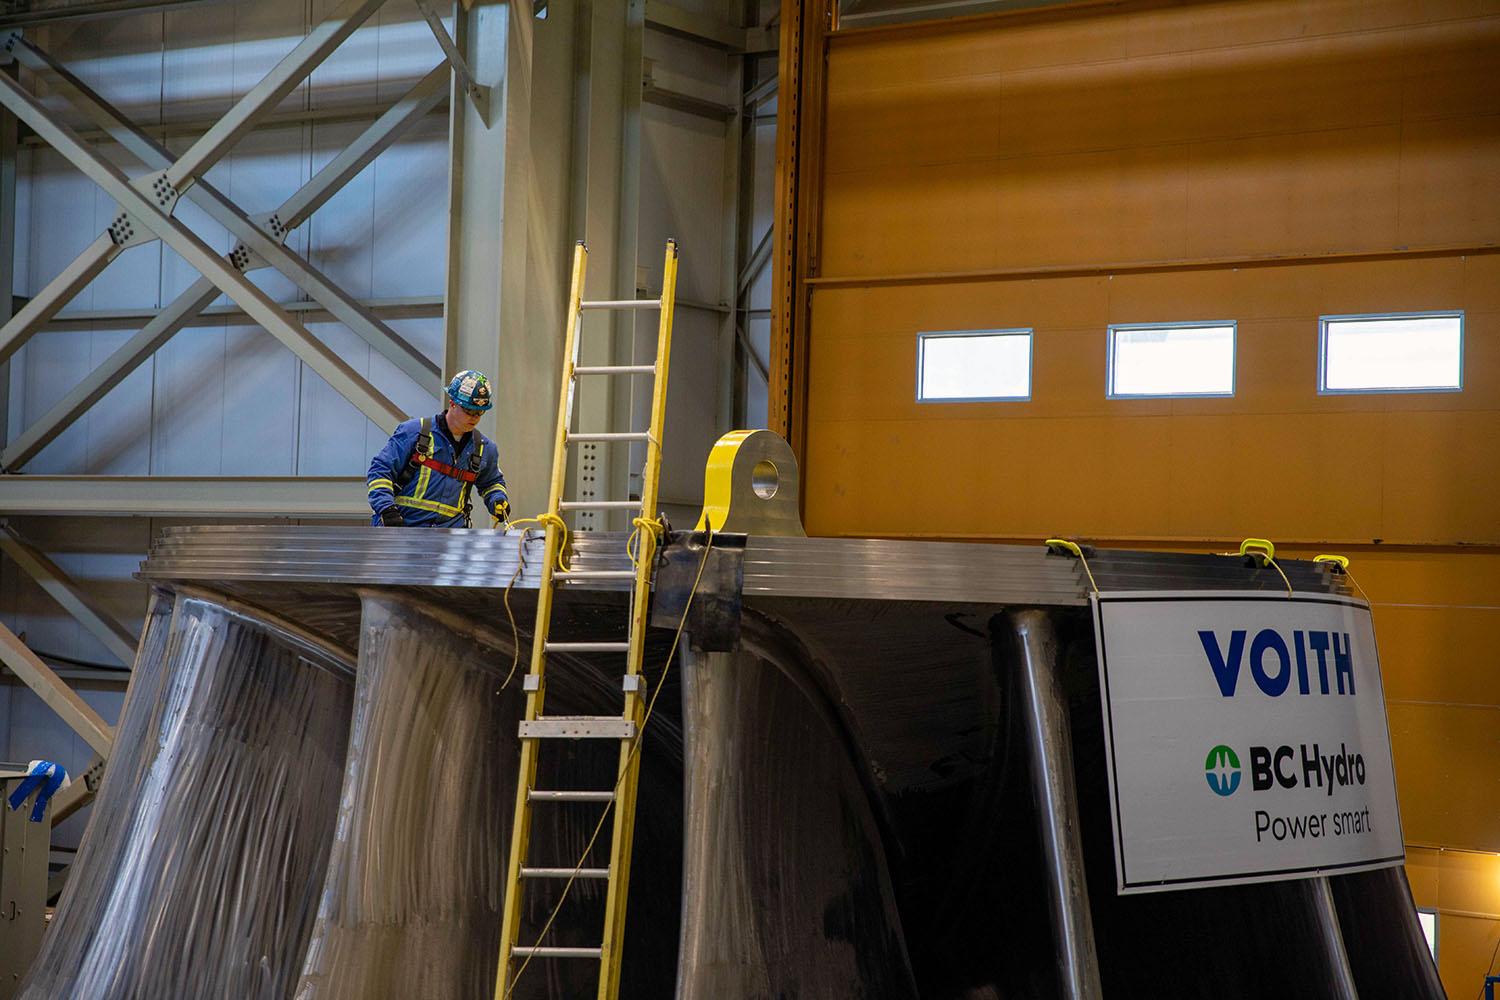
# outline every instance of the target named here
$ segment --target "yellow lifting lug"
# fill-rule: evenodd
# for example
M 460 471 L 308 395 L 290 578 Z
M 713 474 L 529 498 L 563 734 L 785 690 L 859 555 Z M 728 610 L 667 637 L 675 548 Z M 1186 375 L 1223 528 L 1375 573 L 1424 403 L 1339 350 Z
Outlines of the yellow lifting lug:
M 1275 548 L 1273 543 L 1267 539 L 1253 538 L 1246 538 L 1240 545 L 1238 554 L 1242 557 L 1253 560 L 1257 566 L 1263 567 L 1273 563 L 1275 556 Z
M 1329 564 L 1331 569 L 1339 573 L 1347 573 L 1350 560 L 1347 557 L 1335 554 L 1321 554 L 1314 557 L 1313 561 L 1316 563 L 1324 563 Z

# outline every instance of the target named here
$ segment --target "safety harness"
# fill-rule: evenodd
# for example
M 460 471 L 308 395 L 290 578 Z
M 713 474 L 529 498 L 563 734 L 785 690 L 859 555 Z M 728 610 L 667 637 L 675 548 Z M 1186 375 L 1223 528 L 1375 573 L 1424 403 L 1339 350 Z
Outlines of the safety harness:
M 423 466 L 443 475 L 463 482 L 466 486 L 462 492 L 465 527 L 470 526 L 472 506 L 468 486 L 475 482 L 482 467 L 483 444 L 479 442 L 470 454 L 467 471 L 432 458 L 435 453 L 435 447 L 431 417 L 422 417 L 419 434 L 408 461 L 397 477 L 396 484 L 398 494 L 416 477 Z

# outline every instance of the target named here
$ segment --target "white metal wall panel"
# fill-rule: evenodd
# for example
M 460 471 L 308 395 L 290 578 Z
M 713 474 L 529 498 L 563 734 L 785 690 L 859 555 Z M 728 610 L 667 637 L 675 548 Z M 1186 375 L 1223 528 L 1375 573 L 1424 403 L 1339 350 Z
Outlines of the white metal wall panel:
M 94 228 L 96 185 L 75 169 L 59 154 L 50 149 L 38 148 L 30 151 L 28 169 L 22 174 L 18 166 L 17 187 L 27 189 L 31 204 L 31 226 L 25 233 L 17 232 L 17 241 L 28 245 L 26 278 L 21 293 L 30 296 L 43 287 L 87 247 L 102 230 Z M 73 303 L 75 309 L 92 309 L 92 289 L 85 289 Z
M 222 459 L 225 448 L 223 429 L 223 400 L 225 389 L 226 333 L 222 319 L 212 325 L 186 328 L 156 352 L 152 430 L 153 449 L 151 475 L 222 475 Z
M 135 371 L 94 405 L 79 422 L 85 429 L 85 454 L 81 472 L 92 475 L 145 475 L 150 473 L 151 441 L 147 430 L 151 425 L 152 396 L 150 367 L 143 367 Z M 135 333 L 135 329 L 119 329 L 106 324 L 94 324 L 89 336 L 90 367 L 96 367 Z
M 366 299 L 374 294 L 372 279 L 372 246 L 375 223 L 374 177 L 380 165 L 377 161 L 347 184 L 302 228 L 309 230 L 312 263 L 351 294 Z M 313 143 L 314 169 L 320 169 L 348 145 L 364 126 L 353 123 L 315 126 Z M 391 294 L 381 290 L 382 297 Z
M 447 122 L 443 116 L 433 116 L 414 127 L 400 142 L 388 150 L 365 172 L 372 180 L 374 231 L 371 238 L 372 260 L 372 286 L 379 297 L 443 297 L 446 278 L 447 203 Z M 440 339 L 429 357 L 442 359 L 442 344 Z
M 31 286 L 30 273 L 32 217 L 32 186 L 19 180 L 32 174 L 33 151 L 22 146 L 16 153 L 16 173 L 14 238 L 13 253 L 13 294 L 29 293 Z M 10 412 L 8 419 L 14 423 L 14 413 Z
M 364 475 L 371 456 L 384 444 L 393 428 L 380 428 L 367 419 L 314 372 L 304 369 L 301 378 L 298 475 Z M 411 415 L 421 415 L 434 408 L 433 399 L 356 335 L 337 323 L 309 323 L 307 328 L 335 350 L 347 363 Z
M 221 475 L 294 475 L 300 361 L 259 326 L 234 324 L 224 326 L 225 372 L 223 407 Z
M 701 504 L 703 467 L 713 443 L 724 428 L 719 427 L 720 313 L 680 305 L 682 300 L 713 304 L 726 302 L 733 291 L 722 287 L 721 268 L 726 237 L 725 198 L 725 124 L 673 109 L 647 104 L 642 110 L 641 205 L 638 254 L 650 291 L 658 292 L 662 279 L 662 248 L 669 235 L 678 239 L 681 249 L 668 401 L 660 492 L 665 501 L 690 506 Z M 655 322 L 637 322 L 638 351 L 648 358 L 654 349 Z M 635 403 L 636 426 L 645 426 L 649 401 L 642 384 Z M 717 52 L 720 63 L 727 57 Z
M 314 25 L 308 3 L 280 0 L 242 0 L 220 9 L 227 25 L 232 14 L 233 34 L 227 66 L 231 97 L 237 100 L 262 80 L 296 45 Z M 307 107 L 309 84 L 305 81 L 282 100 L 277 109 L 289 111 Z M 222 64 L 215 74 L 191 81 L 207 90 L 224 78 L 225 68 Z
M 233 203 L 252 217 L 275 209 L 290 194 L 302 186 L 311 176 L 303 127 L 299 125 L 252 132 L 240 141 L 226 163 L 226 186 L 220 189 Z M 292 282 L 272 268 L 262 268 L 250 273 L 251 280 L 277 301 L 292 301 L 307 298 Z M 295 230 L 288 241 L 289 248 L 301 253 L 306 249 L 306 235 Z M 223 248 L 228 253 L 236 241 L 225 232 Z
M 11 361 L 13 383 L 12 400 L 19 405 L 21 426 L 27 426 L 50 408 L 49 390 L 62 392 L 76 384 L 89 369 L 92 355 L 89 330 L 49 330 L 38 334 Z M 37 474 L 52 474 L 76 471 L 85 459 L 87 444 L 87 426 L 80 420 L 51 441 L 27 467 Z M 16 382 L 20 382 L 20 393 L 13 388 Z M 13 419 L 12 427 L 18 426 Z
M 129 111 L 139 124 L 159 122 L 162 97 L 164 64 L 162 49 L 163 20 L 161 15 L 100 19 L 58 24 L 40 34 L 38 38 L 43 47 L 65 61 L 74 74 L 116 107 Z
M 409 0 L 389 0 L 371 23 L 375 26 L 376 42 L 373 64 L 377 67 L 375 98 L 383 102 L 393 101 L 430 70 L 446 58 L 414 3 Z M 452 4 L 434 4 L 452 34 L 452 13 L 443 14 Z

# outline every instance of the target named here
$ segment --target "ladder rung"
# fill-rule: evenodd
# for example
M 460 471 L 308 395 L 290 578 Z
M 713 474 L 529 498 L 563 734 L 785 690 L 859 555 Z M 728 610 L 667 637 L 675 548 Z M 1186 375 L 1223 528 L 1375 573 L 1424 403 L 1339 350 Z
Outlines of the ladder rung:
M 531 720 L 524 720 L 519 723 L 519 735 L 521 739 L 563 738 L 568 739 L 634 739 L 638 730 L 635 721 L 613 716 L 555 716 Z
M 650 439 L 650 432 L 588 432 L 584 433 L 568 432 L 567 441 L 594 442 L 631 441 L 646 441 Z
M 554 571 L 553 580 L 633 580 L 637 573 L 633 570 L 573 570 L 571 571 Z
M 654 374 L 656 370 L 655 365 L 620 365 L 618 366 L 575 366 L 572 372 L 576 375 L 606 375 L 627 374 L 631 375 L 648 374 Z
M 532 868 L 524 867 L 519 870 L 522 878 L 544 878 L 565 879 L 569 878 L 604 879 L 609 878 L 609 868 L 581 868 L 577 869 L 561 868 Z
M 581 500 L 577 501 L 562 501 L 559 505 L 560 510 L 615 509 L 638 509 L 642 506 L 640 500 L 629 501 L 607 500 Z
M 597 310 L 614 309 L 618 310 L 660 308 L 661 304 L 660 299 L 629 299 L 627 300 L 602 300 L 582 301 L 578 304 L 581 310 Z
M 602 948 L 526 946 L 512 946 L 511 951 L 513 955 L 523 957 L 550 958 L 586 958 L 599 959 L 602 955 Z
M 627 641 L 577 642 L 553 642 L 549 641 L 544 644 L 544 650 L 548 652 L 581 653 L 612 652 L 628 652 L 631 644 Z
M 609 802 L 614 800 L 614 791 L 534 790 L 528 791 L 528 798 L 532 801 L 583 802 Z

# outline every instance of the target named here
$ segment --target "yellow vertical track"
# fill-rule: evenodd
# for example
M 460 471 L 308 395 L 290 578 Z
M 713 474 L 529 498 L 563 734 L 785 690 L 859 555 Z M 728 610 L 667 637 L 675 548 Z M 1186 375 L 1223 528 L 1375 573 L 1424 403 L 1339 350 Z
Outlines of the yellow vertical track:
M 567 449 L 579 351 L 580 315 L 582 307 L 624 309 L 655 305 L 660 311 L 650 419 L 636 536 L 635 571 L 630 608 L 626 677 L 641 678 L 652 576 L 659 540 L 655 526 L 647 526 L 657 504 L 678 259 L 677 244 L 667 241 L 660 302 L 584 303 L 581 298 L 587 263 L 587 247 L 580 241 L 575 250 L 566 324 L 558 418 L 547 513 L 541 515 L 546 534 L 524 718 L 527 723 L 543 718 L 546 654 L 555 589 L 557 565 L 564 538 L 560 513 L 567 468 Z M 635 722 L 635 738 L 621 738 L 616 784 L 613 790 L 614 813 L 603 936 L 597 959 L 600 963 L 598 998 L 610 1000 L 618 996 L 639 772 L 639 753 L 635 752 L 645 718 L 645 681 L 625 682 L 621 719 Z M 516 961 L 524 899 L 522 874 L 530 842 L 532 798 L 543 739 L 523 737 L 502 916 L 501 949 L 495 989 L 496 1000 L 507 1000 L 525 963 Z

